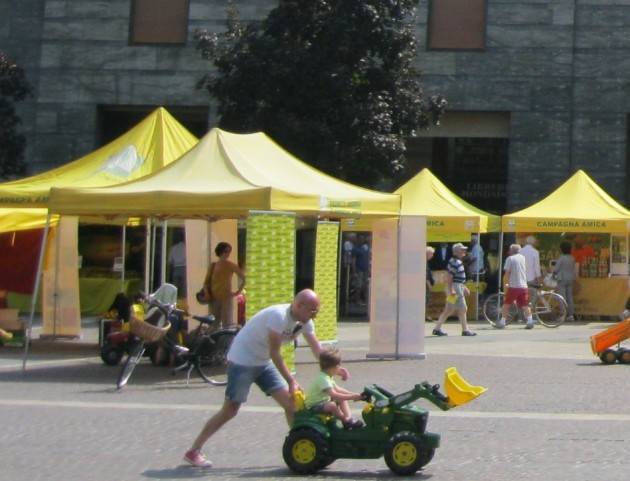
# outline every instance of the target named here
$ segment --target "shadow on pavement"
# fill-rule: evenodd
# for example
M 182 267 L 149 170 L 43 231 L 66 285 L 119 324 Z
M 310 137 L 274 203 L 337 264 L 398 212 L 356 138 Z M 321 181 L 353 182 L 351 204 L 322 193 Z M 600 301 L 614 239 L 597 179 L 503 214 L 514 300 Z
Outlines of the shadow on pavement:
M 122 366 L 105 366 L 98 358 L 88 359 L 79 364 L 54 365 L 50 366 L 42 365 L 27 366 L 26 371 L 22 372 L 21 368 L 4 371 L 0 370 L 0 382 L 55 383 L 78 383 L 103 384 L 114 387 Z M 148 359 L 137 366 L 130 380 L 128 385 L 149 385 L 174 381 L 180 381 L 182 386 L 186 388 L 186 377 L 185 373 L 172 374 L 172 369 L 168 367 L 153 366 Z M 194 372 L 189 386 L 197 385 L 202 379 Z M 219 378 L 222 371 L 218 367 L 215 373 Z M 201 386 L 207 387 L 209 384 L 202 383 Z
M 195 468 L 184 464 L 175 468 L 156 470 L 147 470 L 142 473 L 144 477 L 155 479 L 194 479 L 205 478 L 211 475 L 215 478 L 239 478 L 246 479 L 250 478 L 273 479 L 304 479 L 305 475 L 299 475 L 292 472 L 287 468 L 277 467 L 228 468 Z M 367 472 L 363 470 L 355 471 L 340 471 L 332 469 L 325 469 L 308 478 L 315 479 L 335 479 L 388 480 L 397 480 L 402 479 L 387 469 L 375 472 Z M 428 480 L 433 476 L 419 472 L 413 478 L 417 480 Z

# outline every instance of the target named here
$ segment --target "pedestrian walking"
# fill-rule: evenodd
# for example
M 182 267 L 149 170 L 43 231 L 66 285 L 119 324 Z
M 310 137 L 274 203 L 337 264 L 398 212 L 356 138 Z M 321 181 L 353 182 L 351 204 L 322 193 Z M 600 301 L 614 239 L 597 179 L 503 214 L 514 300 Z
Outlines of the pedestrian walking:
M 509 252 L 509 256 L 506 260 L 504 266 L 504 284 L 507 284 L 507 290 L 504 299 L 501 318 L 496 324 L 496 327 L 500 329 L 505 327 L 507 315 L 512 304 L 516 303 L 517 307 L 521 309 L 526 319 L 526 329 L 530 329 L 534 327 L 534 323 L 531 310 L 529 303 L 529 294 L 526 270 L 526 258 L 521 252 L 522 250 L 520 244 L 511 244 Z
M 467 321 L 467 306 L 465 296 L 469 294 L 469 290 L 465 285 L 466 279 L 465 268 L 462 259 L 466 255 L 467 249 L 462 243 L 455 243 L 452 248 L 452 256 L 449 260 L 447 267 L 447 278 L 446 303 L 444 309 L 440 315 L 432 332 L 436 336 L 445 336 L 448 334 L 440 328 L 451 314 L 456 314 L 460 322 L 462 329 L 462 336 L 476 336 L 476 333 L 470 330 Z
M 557 259 L 553 269 L 554 275 L 557 281 L 557 292 L 564 298 L 567 303 L 568 313 L 567 321 L 574 321 L 574 309 L 573 290 L 576 279 L 576 261 L 571 252 L 572 247 L 570 242 L 564 240 L 560 245 L 561 256 Z

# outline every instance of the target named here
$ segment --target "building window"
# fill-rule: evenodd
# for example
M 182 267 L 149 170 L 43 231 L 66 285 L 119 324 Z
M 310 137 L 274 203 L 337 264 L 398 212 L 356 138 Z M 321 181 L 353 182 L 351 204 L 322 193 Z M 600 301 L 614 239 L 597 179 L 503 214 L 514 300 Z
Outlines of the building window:
M 186 43 L 188 30 L 189 0 L 132 0 L 131 7 L 130 40 L 130 44 L 168 44 L 181 45 Z
M 431 0 L 429 5 L 428 34 L 427 47 L 433 50 L 485 50 L 487 0 Z

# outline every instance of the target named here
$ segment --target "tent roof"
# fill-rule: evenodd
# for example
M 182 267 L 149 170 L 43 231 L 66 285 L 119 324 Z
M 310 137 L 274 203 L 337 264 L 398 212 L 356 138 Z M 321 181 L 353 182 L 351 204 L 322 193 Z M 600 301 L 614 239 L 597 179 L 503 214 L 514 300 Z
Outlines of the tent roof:
M 108 144 L 83 157 L 62 166 L 31 177 L 0 184 L 0 207 L 26 208 L 37 207 L 47 207 L 48 197 L 51 187 L 95 187 L 113 185 L 139 178 L 156 171 L 180 156 L 196 144 L 197 140 L 163 108 L 158 108 L 132 129 Z
M 422 215 L 427 217 L 427 230 L 429 234 L 434 233 L 497 232 L 500 227 L 500 218 L 475 207 L 456 195 L 445 186 L 429 169 L 425 168 L 419 173 L 394 192 L 401 195 L 401 215 Z
M 537 203 L 520 211 L 504 215 L 502 219 L 502 224 L 504 231 L 511 232 L 626 232 L 630 229 L 630 212 L 617 202 L 600 187 L 582 170 L 578 170 L 575 174 L 549 195 Z
M 246 134 L 234 134 L 215 128 L 203 137 L 197 145 L 175 162 L 158 172 L 140 180 L 101 189 L 67 188 L 54 188 L 51 192 L 50 210 L 55 213 L 78 215 L 92 214 L 132 216 L 224 217 L 246 215 L 249 210 L 280 210 L 304 213 L 326 212 L 336 216 L 355 216 L 360 214 L 398 216 L 400 200 L 399 196 L 377 192 L 355 186 L 326 175 L 294 157 L 262 133 Z

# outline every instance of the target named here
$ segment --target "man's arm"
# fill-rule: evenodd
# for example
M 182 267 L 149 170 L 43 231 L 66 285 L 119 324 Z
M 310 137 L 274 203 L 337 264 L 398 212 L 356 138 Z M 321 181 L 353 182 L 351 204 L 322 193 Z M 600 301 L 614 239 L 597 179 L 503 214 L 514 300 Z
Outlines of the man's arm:
M 272 330 L 268 330 L 269 346 L 269 353 L 272 361 L 284 379 L 285 379 L 289 386 L 289 391 L 291 394 L 301 389 L 299 385 L 289 370 L 281 354 L 282 337 L 281 334 Z
M 321 344 L 314 333 L 304 333 L 303 336 L 307 342 L 315 359 L 319 362 L 319 357 L 322 350 Z
M 320 354 L 323 350 L 319 341 L 314 333 L 303 333 L 303 336 L 307 342 L 316 360 L 319 361 Z M 350 377 L 349 372 L 342 366 L 339 373 L 340 378 L 345 381 Z
M 447 279 L 447 287 L 449 295 L 454 294 L 455 294 L 455 292 L 453 288 L 453 274 L 449 271 L 448 270 Z

